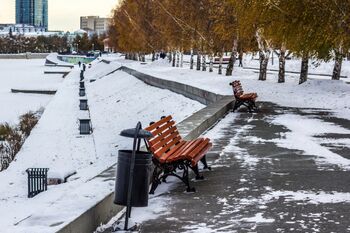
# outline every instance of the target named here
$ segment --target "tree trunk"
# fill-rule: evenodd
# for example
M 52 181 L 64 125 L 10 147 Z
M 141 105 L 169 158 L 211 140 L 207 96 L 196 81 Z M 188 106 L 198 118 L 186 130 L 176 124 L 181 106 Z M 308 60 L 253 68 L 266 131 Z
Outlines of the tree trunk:
M 180 54 L 178 50 L 176 53 L 176 67 L 179 67 L 180 65 Z
M 202 71 L 206 71 L 207 66 L 206 61 L 206 56 L 205 53 L 202 57 L 203 64 L 202 65 Z
M 176 59 L 176 54 L 174 51 L 172 58 L 172 67 L 175 67 Z
M 302 58 L 301 70 L 299 84 L 301 84 L 307 81 L 308 70 L 308 66 L 309 60 L 308 55 L 309 54 L 305 53 Z
M 274 52 L 272 50 L 271 57 L 271 64 L 273 67 L 274 63 Z
M 168 56 L 169 60 L 169 63 L 173 62 L 172 61 L 172 54 L 173 53 L 169 52 L 169 58 Z
M 237 51 L 238 43 L 238 42 L 235 38 L 234 43 L 234 44 L 232 48 L 232 52 L 230 58 L 229 63 L 226 70 L 226 76 L 232 76 L 233 71 L 235 62 L 236 62 Z
M 343 55 L 340 51 L 335 51 L 335 63 L 333 71 L 332 80 L 340 80 L 341 70 L 342 69 Z
M 265 81 L 267 77 L 267 69 L 269 58 L 270 52 L 268 52 L 264 53 L 263 51 L 259 51 L 260 62 L 259 79 L 261 81 Z
M 285 81 L 285 65 L 286 59 L 285 54 L 286 52 L 284 48 L 281 48 L 281 50 L 279 56 L 279 70 L 278 79 L 278 83 L 284 83 Z
M 222 52 L 220 54 L 219 63 L 218 74 L 221 75 L 222 73 L 222 65 L 223 61 L 224 49 L 222 49 Z
M 190 62 L 190 69 L 193 69 L 194 62 L 194 58 L 193 49 L 191 49 L 191 53 Z
M 263 38 L 262 31 L 263 30 L 259 29 L 256 32 L 256 39 L 258 44 L 259 50 L 260 69 L 259 76 L 259 80 L 264 81 L 266 80 L 266 76 L 268 63 L 271 51 L 270 41 Z
M 200 52 L 198 52 L 197 57 L 197 65 L 196 70 L 200 71 L 201 67 L 201 57 Z
M 183 65 L 183 51 L 181 51 L 180 58 L 180 66 L 182 69 Z
M 209 72 L 213 72 L 213 61 L 214 57 L 212 53 L 209 58 L 210 59 L 209 64 Z
M 155 58 L 156 56 L 155 51 L 153 51 L 152 54 L 152 62 L 153 62 L 157 59 Z
M 244 54 L 242 48 L 239 53 L 239 57 L 238 55 L 239 59 L 239 67 L 243 67 L 243 56 Z

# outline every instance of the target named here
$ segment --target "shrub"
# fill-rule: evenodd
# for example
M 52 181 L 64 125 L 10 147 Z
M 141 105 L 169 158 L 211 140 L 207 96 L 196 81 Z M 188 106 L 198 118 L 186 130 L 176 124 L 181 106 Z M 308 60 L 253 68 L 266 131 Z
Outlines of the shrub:
M 6 169 L 9 165 L 14 159 L 16 155 L 20 150 L 23 144 L 24 140 L 24 138 L 21 132 L 20 132 L 15 128 L 11 127 L 7 124 L 6 131 L 6 136 L 5 134 L 4 139 L 0 144 L 0 171 Z
M 31 112 L 29 112 L 25 114 L 21 116 L 20 115 L 20 120 L 19 127 L 20 131 L 24 134 L 25 137 L 28 137 L 29 136 L 31 131 L 35 126 L 37 124 L 38 120 L 39 117 L 35 113 Z
M 31 131 L 37 123 L 42 112 L 42 109 L 36 113 L 29 112 L 21 116 L 19 124 L 17 127 L 11 127 L 8 123 L 0 124 L 0 171 L 5 170 L 14 159 L 16 155 L 20 150 L 26 138 L 30 135 Z
M 4 141 L 7 136 L 8 135 L 9 135 L 11 130 L 12 130 L 11 126 L 7 123 L 3 124 L 0 124 L 0 141 Z

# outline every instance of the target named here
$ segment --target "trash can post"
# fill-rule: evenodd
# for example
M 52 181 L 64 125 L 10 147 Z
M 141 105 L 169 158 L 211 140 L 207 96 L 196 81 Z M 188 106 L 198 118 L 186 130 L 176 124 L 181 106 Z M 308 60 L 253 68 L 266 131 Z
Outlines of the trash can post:
M 148 151 L 140 151 L 141 140 L 153 136 L 150 132 L 143 130 L 140 122 L 138 122 L 136 128 L 128 129 L 123 130 L 119 135 L 130 138 L 133 138 L 133 143 L 132 150 L 118 150 L 118 163 L 116 175 L 115 195 L 114 204 L 126 206 L 126 210 L 124 227 L 121 227 L 117 229 L 126 231 L 129 230 L 129 219 L 131 215 L 132 207 L 144 207 L 148 206 L 149 183 L 152 160 L 152 154 Z
M 125 223 L 124 230 L 127 230 L 128 228 L 128 219 L 130 218 L 131 214 L 131 199 L 133 180 L 134 170 L 136 151 L 136 146 L 140 144 L 140 139 L 137 138 L 139 132 L 142 127 L 141 123 L 139 122 L 138 122 L 136 127 L 133 144 L 133 148 L 131 160 L 130 164 L 129 177 L 128 189 L 127 200 L 127 207 Z

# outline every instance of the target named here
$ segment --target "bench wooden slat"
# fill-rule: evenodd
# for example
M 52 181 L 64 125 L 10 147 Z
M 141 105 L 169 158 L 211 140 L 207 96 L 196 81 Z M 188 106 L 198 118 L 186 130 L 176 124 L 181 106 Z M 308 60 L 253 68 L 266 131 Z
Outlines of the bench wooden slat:
M 201 143 L 202 139 L 201 138 L 196 140 L 191 141 L 191 144 L 187 146 L 189 147 L 183 149 L 185 150 L 182 152 L 184 155 L 188 155 L 192 152 L 190 151 L 193 151 L 195 147 L 199 145 Z
M 193 158 L 197 156 L 195 155 L 198 155 L 200 151 L 204 150 L 202 149 L 206 147 L 209 142 L 209 139 L 205 139 L 198 144 L 197 145 L 189 154 L 190 157 Z
M 173 150 L 170 156 L 168 157 L 167 162 L 171 162 L 176 161 L 181 159 L 185 159 L 184 153 L 183 153 L 186 148 L 187 148 L 195 142 L 193 141 L 189 141 L 185 142 L 183 145 L 182 144 L 180 148 L 177 148 L 177 150 Z
M 166 151 L 167 153 L 167 150 L 171 149 L 172 145 L 173 147 L 174 145 L 182 140 L 181 138 L 176 138 L 176 139 L 172 141 L 168 144 L 165 146 L 161 148 L 156 151 L 155 150 L 155 154 L 159 157 L 161 157 Z
M 172 116 L 170 115 L 166 117 L 157 122 L 155 122 L 155 123 L 151 125 L 144 129 L 151 132 L 158 127 L 171 120 L 172 120 Z
M 155 152 L 161 151 L 162 149 L 167 148 L 163 153 L 167 152 L 167 151 L 172 148 L 170 147 L 169 149 L 168 145 L 174 145 L 178 142 L 182 140 L 182 139 L 178 134 L 176 137 L 176 135 L 173 137 L 169 137 L 163 140 L 156 145 L 152 147 L 155 148 Z M 175 140 L 175 144 L 173 143 Z
M 192 162 L 192 166 L 196 165 L 198 162 L 199 161 L 203 158 L 203 154 L 204 156 L 212 147 L 212 143 L 208 143 L 202 150 L 203 151 L 200 151 L 196 157 L 192 159 L 191 164 Z
M 182 146 L 183 147 L 179 149 L 181 150 L 176 151 L 176 153 L 169 157 L 167 161 L 170 162 L 176 161 L 181 158 L 181 159 L 185 159 L 192 160 L 192 157 L 190 153 L 202 142 L 202 139 L 196 140 L 194 140 L 186 142 L 186 144 Z
M 163 140 L 165 139 L 163 138 L 170 137 L 168 136 L 173 135 L 173 137 L 177 135 L 179 135 L 179 134 L 176 127 L 173 127 L 171 128 L 163 133 L 164 134 L 153 137 L 150 141 L 149 139 L 149 145 L 152 146 L 157 146 L 157 144 Z
M 168 123 L 164 124 L 157 128 L 152 131 L 150 131 L 155 137 L 160 136 L 162 135 L 159 135 L 163 133 L 170 128 L 175 127 L 175 122 L 173 121 L 169 121 L 171 122 L 166 122 Z
M 187 142 L 183 140 L 180 143 L 173 147 L 167 152 L 166 153 L 166 158 L 167 156 L 166 162 L 169 163 L 176 161 L 182 160 L 185 159 L 184 156 L 183 156 L 179 153 L 186 144 Z
M 180 141 L 179 144 L 178 144 L 170 149 L 168 152 L 161 154 L 158 156 L 158 154 L 153 153 L 154 156 L 159 162 L 164 163 L 169 163 L 168 158 L 169 160 L 169 158 L 172 154 L 172 153 L 180 148 L 181 148 L 181 146 L 187 142 L 184 141 Z

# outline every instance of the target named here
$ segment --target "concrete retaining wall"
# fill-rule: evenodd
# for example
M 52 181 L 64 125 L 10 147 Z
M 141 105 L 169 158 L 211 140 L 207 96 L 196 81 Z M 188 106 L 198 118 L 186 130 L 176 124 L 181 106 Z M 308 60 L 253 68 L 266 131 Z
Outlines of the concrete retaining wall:
M 215 125 L 217 121 L 224 117 L 231 108 L 234 100 L 232 96 L 221 96 L 195 87 L 171 81 L 161 79 L 144 74 L 126 67 L 122 67 L 121 69 L 150 85 L 173 91 L 205 104 L 207 107 L 195 113 L 191 116 L 177 124 L 178 130 L 185 140 L 191 140 L 196 138 Z M 114 205 L 113 202 L 114 192 L 107 196 L 97 204 L 60 230 L 57 233 L 87 233 L 92 232 L 102 223 L 106 223 L 114 216 L 123 209 L 123 207 Z M 115 174 L 116 164 L 115 164 L 104 171 L 93 179 L 115 179 Z
M 57 91 L 55 90 L 29 90 L 15 89 L 11 89 L 12 94 L 13 93 L 17 93 L 32 94 L 39 94 L 48 95 L 52 95 L 56 94 Z
M 44 71 L 44 74 L 59 74 L 63 75 L 63 79 L 64 78 L 71 72 L 69 71 Z
M 24 53 L 20 54 L 0 54 L 0 59 L 44 59 L 50 54 L 48 53 Z
M 102 223 L 106 223 L 108 221 L 116 215 L 121 211 L 122 211 L 123 207 L 114 205 L 113 202 L 114 197 L 114 193 L 111 193 L 98 203 L 92 207 L 73 221 L 57 232 L 62 233 L 91 233 L 95 231 L 98 226 Z
M 176 93 L 181 94 L 189 98 L 197 101 L 201 103 L 206 105 L 214 103 L 223 97 L 223 96 L 195 87 L 181 83 L 173 81 L 157 78 L 137 71 L 124 66 L 120 69 L 137 78 L 146 83 L 153 86 L 164 89 L 167 89 Z

